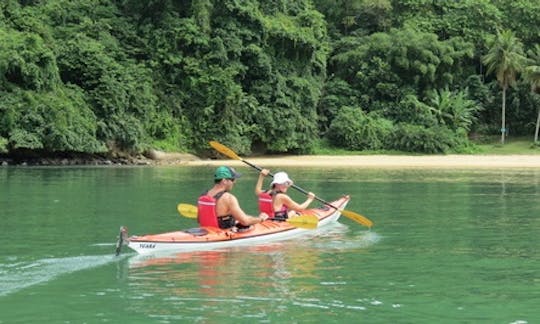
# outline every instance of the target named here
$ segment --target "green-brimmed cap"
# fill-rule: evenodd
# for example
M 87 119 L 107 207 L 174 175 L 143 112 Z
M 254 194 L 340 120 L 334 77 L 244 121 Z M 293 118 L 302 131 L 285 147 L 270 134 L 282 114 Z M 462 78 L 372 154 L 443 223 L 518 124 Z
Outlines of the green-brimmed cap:
M 235 179 L 241 177 L 241 174 L 237 172 L 231 167 L 223 166 L 221 166 L 216 169 L 214 178 L 216 179 L 214 180 L 229 179 Z

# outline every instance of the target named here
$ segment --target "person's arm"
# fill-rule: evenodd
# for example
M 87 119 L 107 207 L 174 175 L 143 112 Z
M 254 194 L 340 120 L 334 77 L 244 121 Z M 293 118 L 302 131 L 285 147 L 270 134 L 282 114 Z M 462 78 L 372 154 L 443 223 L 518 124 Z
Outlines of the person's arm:
M 315 195 L 314 193 L 310 192 L 308 192 L 306 201 L 302 204 L 301 205 L 302 208 L 305 209 L 314 201 Z
M 265 169 L 262 169 L 259 174 L 259 176 L 256 184 L 255 191 L 256 195 L 258 196 L 264 191 L 262 190 L 264 179 L 269 173 L 269 170 Z
M 228 209 L 230 214 L 240 223 L 245 226 L 247 226 L 263 222 L 269 217 L 266 213 L 262 213 L 257 217 L 251 216 L 246 214 L 241 208 L 236 197 L 229 193 L 224 198 L 222 195 L 222 199 L 225 198 L 229 208 Z
M 280 200 L 281 204 L 285 205 L 289 210 L 300 211 L 305 210 L 314 199 L 315 195 L 311 192 L 308 193 L 308 198 L 302 204 L 298 204 L 287 195 L 282 193 L 282 194 L 277 195 Z

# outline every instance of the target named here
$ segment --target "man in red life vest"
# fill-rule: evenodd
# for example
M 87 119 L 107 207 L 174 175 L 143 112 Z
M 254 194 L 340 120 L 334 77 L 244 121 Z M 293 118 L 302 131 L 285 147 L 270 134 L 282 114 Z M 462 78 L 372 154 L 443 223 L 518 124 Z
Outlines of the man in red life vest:
M 265 221 L 269 216 L 265 213 L 260 213 L 258 217 L 254 217 L 246 214 L 241 208 L 236 197 L 230 193 L 233 187 L 235 182 L 241 175 L 232 168 L 225 166 L 221 166 L 216 169 L 214 176 L 214 186 L 198 198 L 198 219 L 200 226 L 207 226 L 218 227 L 224 229 L 230 228 L 235 226 L 239 227 L 245 227 Z

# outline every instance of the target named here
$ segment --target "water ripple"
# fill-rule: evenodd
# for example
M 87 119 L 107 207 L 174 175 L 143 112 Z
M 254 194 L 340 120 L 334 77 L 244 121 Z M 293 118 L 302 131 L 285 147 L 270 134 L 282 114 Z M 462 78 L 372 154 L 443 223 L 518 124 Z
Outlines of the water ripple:
M 108 255 L 96 255 L 94 256 L 83 256 L 59 258 L 49 258 L 37 260 L 11 263 L 0 264 L 0 272 L 2 275 L 0 278 L 0 296 L 4 296 L 9 294 L 31 286 L 50 281 L 61 275 L 100 266 L 112 262 L 116 262 L 119 258 Z

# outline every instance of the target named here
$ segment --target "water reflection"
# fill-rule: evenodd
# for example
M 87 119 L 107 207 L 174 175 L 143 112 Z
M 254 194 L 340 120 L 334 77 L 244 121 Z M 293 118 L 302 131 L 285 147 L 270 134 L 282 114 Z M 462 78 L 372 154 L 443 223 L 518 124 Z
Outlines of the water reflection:
M 281 319 L 295 309 L 301 312 L 302 308 L 323 308 L 344 307 L 361 310 L 365 307 L 359 304 L 349 305 L 333 297 L 329 300 L 321 299 L 321 292 L 343 284 L 337 279 L 328 276 L 328 269 L 335 271 L 347 266 L 325 261 L 328 254 L 347 250 L 360 251 L 377 242 L 379 238 L 375 232 L 364 232 L 350 236 L 348 227 L 339 223 L 319 233 L 315 240 L 313 236 L 305 238 L 265 245 L 210 251 L 187 252 L 148 256 L 133 256 L 128 261 L 128 284 L 132 301 L 133 311 L 143 312 L 148 316 L 169 320 L 173 319 L 192 320 L 217 320 L 226 314 L 227 318 Z M 151 310 L 144 306 L 149 299 L 153 300 Z
M 140 311 L 148 298 L 160 298 L 162 303 L 152 303 L 154 310 L 145 309 L 145 314 L 153 316 L 191 316 L 199 311 L 201 317 L 217 318 L 225 312 L 227 316 L 252 317 L 264 317 L 269 305 L 284 307 L 295 297 L 289 286 L 291 280 L 303 280 L 303 289 L 313 290 L 319 278 L 315 271 L 319 256 L 317 252 L 292 248 L 282 244 L 270 245 L 228 250 L 181 253 L 157 257 L 135 257 L 129 260 L 129 285 L 134 301 L 140 301 L 134 309 Z

